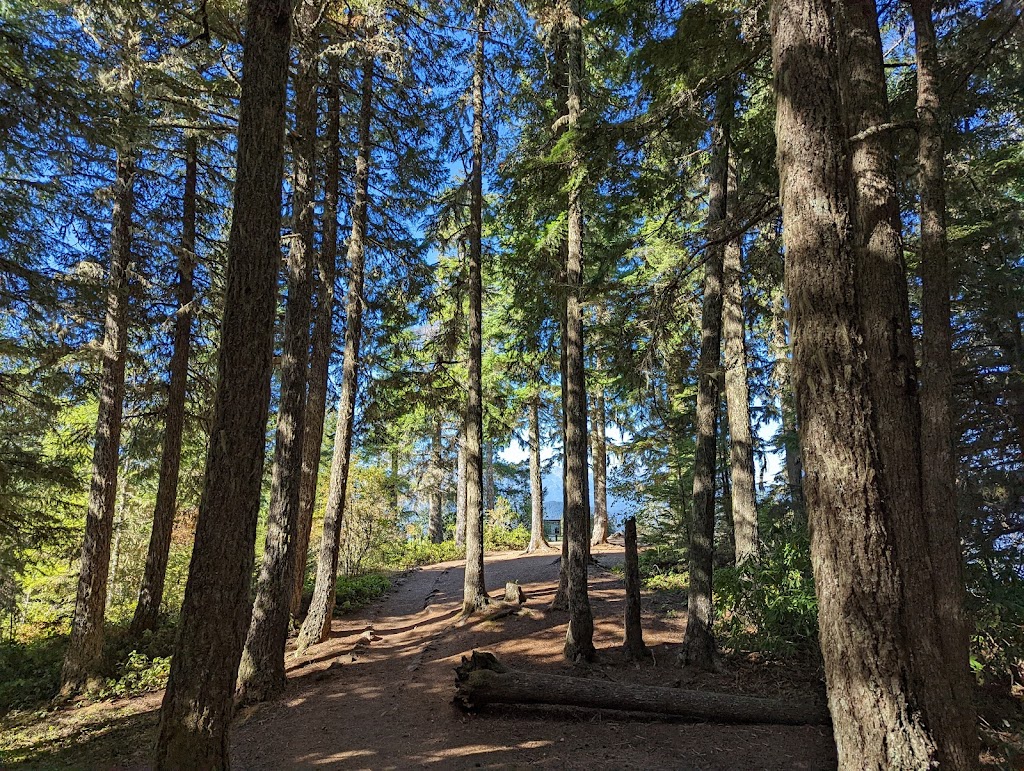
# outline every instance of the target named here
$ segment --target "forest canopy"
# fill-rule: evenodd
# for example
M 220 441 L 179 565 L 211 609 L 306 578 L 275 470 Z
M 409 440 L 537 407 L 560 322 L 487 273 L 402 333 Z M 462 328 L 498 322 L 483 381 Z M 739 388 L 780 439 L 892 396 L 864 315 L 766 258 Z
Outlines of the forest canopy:
M 634 522 L 642 541 L 637 576 L 685 618 L 679 665 L 708 673 L 743 652 L 816 668 L 825 684 L 840 768 L 977 767 L 979 710 L 985 748 L 1020 730 L 1024 647 L 1024 20 L 1011 0 L 831 0 L 490 3 L 485 0 L 97 0 L 10 0 L 0 3 L 0 651 L 0 715 L 58 700 L 132 694 L 166 687 L 155 754 L 157 767 L 224 767 L 235 706 L 273 699 L 286 688 L 286 659 L 328 642 L 336 614 L 378 601 L 402 570 L 459 559 L 464 571 L 460 618 L 494 612 L 487 570 L 493 552 L 561 549 L 553 608 L 565 624 L 564 659 L 583 667 L 600 655 L 589 594 L 593 554 Z

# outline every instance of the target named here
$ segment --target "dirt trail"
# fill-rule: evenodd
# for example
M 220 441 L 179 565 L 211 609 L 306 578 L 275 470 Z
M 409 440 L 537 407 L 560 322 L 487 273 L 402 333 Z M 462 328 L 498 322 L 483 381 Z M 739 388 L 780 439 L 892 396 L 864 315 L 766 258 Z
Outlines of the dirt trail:
M 645 638 L 655 653 L 656 665 L 636 668 L 621 658 L 622 583 L 616 575 L 595 565 L 589 576 L 599 662 L 588 670 L 573 669 L 560 656 L 568 615 L 547 609 L 557 582 L 557 551 L 528 556 L 505 554 L 487 557 L 486 584 L 494 597 L 508 580 L 519 580 L 528 595 L 526 610 L 518 615 L 455 626 L 461 604 L 463 569 L 456 561 L 413 571 L 381 603 L 333 622 L 331 639 L 299 659 L 288 654 L 289 686 L 284 698 L 241 715 L 232 735 L 232 761 L 237 769 L 329 768 L 500 767 L 731 769 L 828 769 L 836 767 L 831 738 L 826 730 L 810 727 L 744 726 L 649 722 L 580 713 L 504 709 L 466 716 L 451 705 L 455 665 L 474 648 L 492 651 L 505 663 L 539 670 L 664 685 L 680 684 L 802 699 L 816 698 L 812 687 L 763 666 L 686 679 L 672 666 L 685 615 L 645 614 Z M 607 566 L 621 559 L 621 548 L 610 546 L 595 550 L 595 557 Z

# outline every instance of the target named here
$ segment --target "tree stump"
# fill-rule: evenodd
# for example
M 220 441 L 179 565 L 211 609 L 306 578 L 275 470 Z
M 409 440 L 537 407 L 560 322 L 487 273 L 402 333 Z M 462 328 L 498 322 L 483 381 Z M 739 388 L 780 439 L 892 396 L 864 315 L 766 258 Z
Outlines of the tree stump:
M 504 599 L 505 602 L 520 605 L 526 603 L 526 594 L 518 582 L 511 581 L 506 583 Z
M 641 622 L 641 604 L 636 522 L 635 517 L 629 517 L 625 523 L 625 586 L 626 598 L 624 623 L 625 629 L 625 639 L 624 646 L 627 656 L 635 662 L 648 658 L 648 652 L 644 643 Z

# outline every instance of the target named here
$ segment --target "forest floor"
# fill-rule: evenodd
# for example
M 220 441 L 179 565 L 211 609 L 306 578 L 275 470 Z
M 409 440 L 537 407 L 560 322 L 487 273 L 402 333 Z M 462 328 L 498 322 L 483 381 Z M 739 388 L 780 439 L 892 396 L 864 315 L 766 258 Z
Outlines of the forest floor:
M 820 727 L 756 725 L 737 726 L 631 718 L 623 714 L 518 707 L 494 708 L 468 716 L 452 705 L 455 666 L 474 649 L 491 651 L 505 664 L 530 670 L 635 683 L 682 686 L 820 703 L 824 691 L 816 669 L 730 656 L 720 673 L 698 674 L 674 666 L 685 623 L 685 596 L 652 593 L 644 597 L 644 634 L 654 658 L 642 667 L 627 662 L 621 653 L 624 594 L 621 576 L 608 569 L 623 559 L 621 546 L 596 547 L 589 580 L 598 660 L 589 667 L 571 666 L 561 656 L 568 614 L 548 609 L 558 579 L 558 552 L 488 554 L 485 577 L 492 596 L 500 596 L 507 581 L 519 581 L 528 598 L 520 613 L 490 620 L 484 617 L 459 625 L 463 578 L 462 563 L 450 562 L 413 570 L 396 578 L 391 593 L 377 603 L 334 620 L 331 638 L 301 657 L 288 656 L 289 684 L 283 698 L 240 713 L 232 734 L 232 765 L 237 769 L 328 768 L 491 767 L 734 769 L 831 769 L 836 763 L 830 732 Z M 34 724 L 20 727 L 22 750 L 10 758 L 25 759 L 22 768 L 146 768 L 153 744 L 161 693 L 39 714 Z

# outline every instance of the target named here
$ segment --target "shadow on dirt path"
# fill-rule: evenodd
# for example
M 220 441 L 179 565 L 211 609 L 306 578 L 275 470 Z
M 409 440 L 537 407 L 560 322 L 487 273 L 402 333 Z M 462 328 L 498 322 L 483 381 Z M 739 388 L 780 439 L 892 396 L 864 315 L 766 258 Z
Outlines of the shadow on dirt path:
M 594 550 L 600 565 L 591 567 L 590 589 L 599 659 L 592 668 L 572 668 L 561 656 L 568 614 L 547 609 L 558 580 L 558 551 L 549 551 L 527 556 L 511 553 L 488 556 L 485 574 L 491 596 L 500 596 L 507 580 L 518 580 L 528 596 L 524 610 L 517 615 L 456 625 L 461 606 L 463 573 L 461 563 L 445 563 L 413 571 L 397 581 L 395 590 L 380 603 L 333 622 L 331 639 L 298 657 L 288 654 L 289 686 L 283 698 L 241 715 L 232 738 L 232 764 L 239 769 L 327 768 L 496 767 L 731 769 L 831 769 L 836 763 L 829 731 L 814 727 L 736 726 L 632 720 L 626 717 L 582 712 L 507 708 L 466 716 L 452 705 L 455 665 L 474 648 L 489 650 L 510 665 L 555 673 L 666 685 L 682 684 L 803 699 L 816 698 L 809 686 L 763 675 L 748 677 L 741 671 L 686 680 L 672 664 L 686 615 L 645 614 L 645 638 L 654 651 L 654 663 L 638 668 L 621 657 L 623 593 L 620 577 L 604 568 L 622 560 L 620 547 L 604 546 Z

